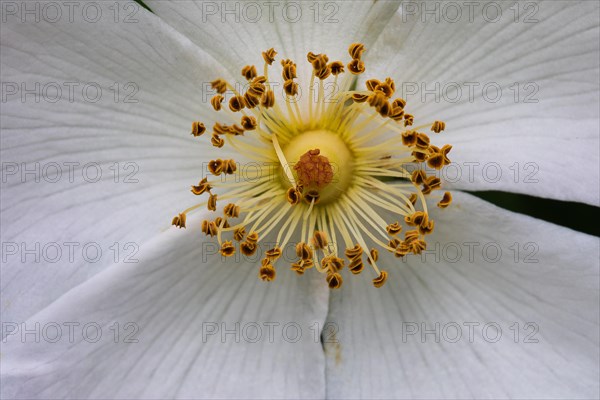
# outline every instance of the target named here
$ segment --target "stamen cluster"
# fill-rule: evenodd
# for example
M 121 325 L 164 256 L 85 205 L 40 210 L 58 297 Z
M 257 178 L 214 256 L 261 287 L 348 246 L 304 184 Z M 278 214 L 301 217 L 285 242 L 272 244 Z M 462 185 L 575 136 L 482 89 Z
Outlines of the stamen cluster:
M 216 158 L 207 165 L 212 178 L 204 177 L 190 190 L 196 196 L 208 196 L 207 200 L 191 207 L 174 217 L 172 224 L 185 229 L 187 213 L 205 206 L 209 211 L 221 213 L 218 217 L 201 221 L 202 233 L 218 239 L 221 256 L 230 257 L 238 252 L 250 258 L 260 251 L 263 256 L 258 273 L 261 280 L 271 281 L 276 278 L 276 265 L 288 243 L 294 242 L 295 260 L 290 260 L 291 268 L 300 276 L 313 267 L 325 275 L 325 279 L 331 289 L 341 288 L 346 257 L 350 274 L 357 275 L 364 271 L 365 260 L 376 274 L 372 284 L 379 288 L 387 281 L 388 271 L 378 269 L 379 251 L 375 246 L 388 251 L 397 257 L 421 253 L 427 248 L 425 237 L 433 232 L 435 224 L 428 211 L 426 197 L 442 187 L 440 178 L 425 173 L 424 165 L 438 171 L 449 164 L 450 145 L 434 146 L 423 128 L 438 134 L 445 129 L 445 122 L 437 121 L 414 127 L 414 116 L 406 112 L 406 100 L 394 98 L 395 84 L 391 78 L 365 80 L 366 90 L 350 90 L 355 76 L 365 72 L 364 45 L 355 42 L 348 50 L 351 60 L 346 66 L 349 72 L 338 82 L 345 69 L 341 61 L 330 62 L 327 55 L 309 52 L 306 57 L 312 68 L 307 109 L 302 111 L 298 105 L 299 88 L 296 63 L 289 59 L 281 60 L 282 99 L 278 100 L 268 75 L 278 53 L 272 48 L 262 53 L 264 64 L 263 74 L 259 76 L 255 65 L 244 66 L 240 73 L 247 83 L 241 94 L 231 83 L 220 78 L 210 84 L 215 93 L 210 102 L 214 110 L 224 114 L 225 122 L 214 122 L 210 142 L 217 150 L 229 144 L 245 159 L 262 161 L 257 179 L 245 179 L 235 160 Z M 326 102 L 324 80 L 334 78 L 333 102 Z M 191 132 L 194 137 L 201 137 L 206 131 L 205 123 L 194 121 Z M 447 191 L 437 202 L 439 208 L 447 208 L 453 199 Z M 276 230 L 274 245 L 261 250 L 261 242 Z M 229 183 L 225 177 L 237 178 Z

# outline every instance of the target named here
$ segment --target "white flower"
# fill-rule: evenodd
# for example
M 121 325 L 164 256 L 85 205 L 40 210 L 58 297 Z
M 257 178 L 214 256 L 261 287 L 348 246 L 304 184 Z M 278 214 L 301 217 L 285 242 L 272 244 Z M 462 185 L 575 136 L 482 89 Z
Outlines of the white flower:
M 131 3 L 81 3 L 71 17 L 63 4 L 60 18 L 47 3 L 30 2 L 28 17 L 22 3 L 2 2 L 2 276 L 2 398 L 493 398 L 598 398 L 599 239 L 526 216 L 502 210 L 459 190 L 502 190 L 599 205 L 598 10 L 597 2 L 479 3 L 472 11 L 457 2 L 465 15 L 456 23 L 425 13 L 425 3 L 359 2 L 279 4 L 270 12 L 265 5 L 258 20 L 248 3 L 146 1 L 156 16 Z M 186 188 L 197 180 L 201 163 L 212 159 L 213 147 L 193 142 L 187 133 L 192 120 L 215 121 L 204 86 L 218 76 L 234 82 L 244 64 L 260 64 L 260 52 L 273 47 L 284 57 L 303 64 L 307 50 L 341 59 L 351 42 L 365 43 L 368 75 L 416 84 L 420 94 L 441 81 L 442 102 L 432 96 L 412 103 L 410 110 L 420 120 L 444 120 L 449 124 L 443 138 L 456 146 L 451 159 L 466 174 L 453 185 L 453 206 L 435 214 L 436 228 L 429 242 L 440 247 L 423 260 L 417 256 L 385 266 L 391 276 L 379 291 L 365 275 L 347 277 L 340 291 L 330 291 L 321 276 L 312 270 L 300 277 L 282 267 L 274 283 L 259 282 L 255 262 L 221 263 L 220 256 L 206 256 L 207 243 L 197 219 L 184 230 L 161 231 L 176 211 L 194 201 Z M 481 167 L 499 166 L 498 179 L 484 179 Z M 482 86 L 503 89 L 497 103 Z M 536 183 L 524 182 L 523 175 L 536 170 Z M 303 14 L 296 23 L 292 14 L 294 6 Z M 98 83 L 103 97 L 93 98 Z M 461 86 L 462 94 L 455 102 L 456 86 Z M 64 171 L 56 180 L 55 165 Z M 103 177 L 93 184 L 96 169 Z M 450 19 L 449 3 L 441 3 Z M 497 6 L 504 16 L 495 21 Z M 95 247 L 104 251 L 96 260 Z

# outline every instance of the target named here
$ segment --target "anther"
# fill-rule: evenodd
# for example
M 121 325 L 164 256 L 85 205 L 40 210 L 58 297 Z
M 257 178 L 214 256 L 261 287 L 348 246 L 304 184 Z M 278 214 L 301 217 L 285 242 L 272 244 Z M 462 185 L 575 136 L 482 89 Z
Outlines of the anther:
M 229 129 L 230 129 L 228 125 L 216 122 L 213 127 L 214 134 L 215 133 L 219 135 L 223 135 L 227 133 L 228 133 Z
M 215 110 L 216 111 L 220 111 L 222 107 L 222 105 L 221 105 L 224 99 L 224 98 L 222 95 L 218 94 L 211 98 L 211 104 Z
M 196 195 L 200 195 L 207 191 L 210 191 L 212 188 L 208 182 L 207 178 L 203 178 L 199 183 L 197 186 L 191 186 L 191 191 Z
M 259 271 L 259 276 L 261 280 L 265 281 L 269 281 L 269 282 L 274 280 L 276 276 L 276 272 L 274 268 L 271 264 L 266 264 L 261 267 Z
M 262 55 L 265 62 L 270 65 L 273 63 L 277 54 L 277 53 L 273 48 L 270 49 L 264 52 L 262 52 Z
M 233 134 L 235 136 L 239 136 L 244 134 L 244 129 L 236 124 L 235 124 L 230 127 L 229 128 L 228 132 L 229 134 Z
M 373 262 L 377 262 L 378 260 L 378 256 L 379 254 L 377 249 L 373 248 L 370 251 L 370 258 L 368 258 L 369 265 L 370 263 L 371 265 L 371 260 L 372 258 Z
M 224 146 L 225 142 L 225 140 L 221 138 L 215 133 L 214 133 L 211 138 L 211 144 L 215 147 L 220 148 Z
M 227 82 L 221 79 L 217 79 L 211 82 L 211 86 L 215 91 L 216 89 L 217 93 L 222 94 L 227 90 Z
M 395 82 L 389 77 L 387 77 L 384 82 L 385 83 L 380 86 L 384 87 L 379 89 L 385 92 L 388 97 L 392 98 L 391 97 L 395 92 L 396 87 L 395 86 Z
M 411 250 L 414 254 L 418 254 L 417 255 L 422 253 L 422 251 L 426 249 L 426 242 L 423 240 L 419 239 L 412 242 L 411 243 Z
M 419 225 L 424 222 L 426 223 L 428 219 L 428 218 L 427 214 L 422 211 L 416 211 L 416 212 L 409 216 L 405 216 L 405 223 L 410 226 L 415 226 Z
M 327 275 L 326 280 L 330 289 L 337 289 L 341 287 L 343 280 L 342 281 L 342 276 L 338 273 L 331 273 Z
M 386 230 L 389 235 L 394 236 L 401 232 L 402 228 L 402 227 L 398 222 L 394 222 L 396 223 L 391 224 L 386 227 Z
M 447 156 L 450 151 L 451 151 L 452 147 L 451 145 L 444 145 L 441 150 L 440 150 L 444 157 L 444 165 L 449 165 L 451 162 L 449 158 Z
M 286 194 L 286 198 L 288 202 L 292 205 L 296 205 L 297 204 L 301 201 L 302 197 L 302 196 L 301 192 L 294 187 L 292 187 L 287 190 Z
M 313 258 L 313 254 L 312 250 L 309 245 L 303 242 L 301 242 L 296 245 L 296 253 L 298 257 L 302 260 L 308 260 Z
M 230 110 L 234 112 L 238 112 L 239 111 L 245 107 L 245 103 L 244 98 L 243 96 L 235 96 L 231 98 L 229 102 L 229 106 Z
M 365 49 L 364 45 L 360 43 L 354 43 L 349 46 L 349 51 L 348 49 L 349 54 L 352 58 L 353 59 L 360 59 Z
M 211 211 L 216 211 L 217 195 L 215 194 L 210 194 L 210 196 L 207 205 L 207 209 Z
M 244 130 L 253 130 L 257 127 L 257 122 L 255 118 L 251 116 L 243 116 L 241 120 L 241 124 Z
M 391 107 L 389 102 L 386 101 L 383 103 L 378 107 L 377 108 L 378 113 L 383 117 L 388 117 L 391 111 Z
M 214 222 L 217 227 L 228 228 L 230 227 L 229 222 L 228 224 L 227 220 L 223 220 L 223 218 L 219 217 L 217 217 Z
M 443 154 L 439 153 L 432 153 L 427 160 L 427 165 L 431 168 L 438 170 L 440 170 L 444 165 L 444 158 Z
M 312 64 L 316 59 L 319 55 L 320 54 L 311 53 L 313 52 L 308 52 L 307 54 L 307 58 L 308 62 Z
M 208 169 L 213 175 L 218 176 L 223 172 L 223 169 L 225 165 L 224 161 L 220 159 L 216 159 L 218 160 L 211 160 L 208 164 Z
M 336 273 L 343 269 L 344 265 L 344 260 L 334 255 L 329 255 L 331 256 L 324 257 L 322 260 L 322 267 L 332 273 Z
M 247 65 L 242 69 L 241 73 L 246 79 L 250 81 L 251 80 L 257 76 L 257 71 L 255 66 L 253 65 Z
M 325 66 L 325 67 L 319 70 L 315 73 L 315 76 L 321 80 L 324 80 L 328 78 L 331 74 L 331 69 L 327 66 Z
M 235 173 L 237 169 L 237 166 L 234 160 L 233 159 L 229 159 L 224 162 L 225 164 L 223 170 L 224 173 L 230 175 Z
M 377 288 L 379 288 L 383 286 L 386 281 L 388 276 L 387 272 L 382 270 L 377 278 L 373 279 L 373 285 Z
M 206 129 L 205 125 L 201 122 L 196 121 L 192 123 L 192 129 L 191 134 L 195 137 L 201 136 L 205 131 Z
M 241 243 L 240 246 L 240 250 L 242 254 L 249 257 L 254 255 L 256 253 L 257 247 L 256 243 L 254 243 L 248 242 L 248 238 L 247 237 L 246 241 Z
M 441 131 L 445 130 L 445 123 L 441 121 L 436 121 L 432 124 L 431 131 L 432 131 L 436 133 L 440 133 Z
M 371 91 L 375 91 L 375 89 L 379 86 L 381 82 L 379 80 L 375 79 L 370 79 L 365 82 L 365 83 L 367 90 Z
M 258 242 L 259 238 L 259 236 L 257 232 L 251 232 L 246 239 L 247 242 L 255 244 Z
M 180 213 L 172 219 L 172 225 L 173 225 L 179 228 L 185 228 L 186 226 L 186 214 L 184 213 Z
M 365 70 L 365 66 L 364 62 L 358 59 L 354 59 L 347 65 L 348 69 L 351 73 L 355 75 L 361 74 L 366 71 Z
M 415 145 L 417 141 L 417 133 L 414 131 L 406 131 L 402 133 L 402 144 L 408 147 L 411 147 Z
M 258 96 L 252 95 L 249 91 L 244 94 L 244 99 L 246 106 L 248 109 L 252 109 L 256 107 L 260 102 L 260 95 Z
M 392 119 L 397 122 L 399 122 L 403 120 L 404 112 L 403 108 L 398 107 L 394 107 L 392 106 L 388 116 Z
M 261 105 L 266 108 L 268 108 L 272 107 L 275 103 L 274 91 L 268 90 L 263 95 L 261 99 Z
M 266 88 L 264 84 L 260 83 L 255 83 L 251 84 L 246 93 L 259 98 L 264 94 Z
M 308 53 L 307 57 L 309 61 L 312 65 L 315 72 L 316 73 L 327 67 L 328 59 L 328 58 L 325 54 L 321 54 L 315 55 L 312 53 Z
M 430 144 L 430 139 L 426 134 L 422 133 L 418 133 L 417 136 L 416 143 L 416 147 L 419 149 L 425 150 L 429 148 Z
M 414 122 L 414 116 L 410 114 L 405 114 L 404 118 L 405 118 L 404 124 L 405 128 L 407 126 L 412 126 Z
M 429 176 L 423 185 L 423 189 L 422 190 L 423 194 L 427 194 L 431 193 L 432 190 L 436 190 L 440 188 L 441 186 L 441 179 L 434 176 Z
M 229 203 L 224 207 L 223 211 L 226 216 L 232 218 L 237 218 L 239 215 L 240 211 L 240 207 L 235 205 L 234 203 Z
M 356 275 L 357 274 L 361 273 L 364 268 L 364 264 L 361 258 L 357 258 L 352 260 L 348 267 L 351 273 Z
M 305 271 L 305 267 L 303 262 L 301 260 L 300 262 L 296 262 L 291 264 L 291 270 L 294 271 L 299 275 L 303 275 Z
M 289 81 L 285 81 L 283 86 L 284 90 L 288 96 L 296 96 L 298 93 L 298 84 L 296 83 L 292 80 L 287 80 Z
M 437 203 L 437 206 L 440 208 L 445 208 L 449 206 L 451 204 L 452 200 L 452 196 L 450 192 L 445 192 L 442 199 Z
M 313 240 L 313 244 L 316 249 L 323 249 L 327 246 L 328 242 L 327 238 L 325 233 L 321 231 L 315 231 L 314 233 Z
M 388 247 L 392 248 L 391 249 L 395 249 L 401 244 L 401 240 L 394 238 L 395 239 L 391 239 L 388 243 Z M 389 250 L 391 251 L 393 250 Z
M 213 237 L 217 235 L 218 231 L 218 229 L 216 223 L 211 221 L 205 220 L 203 221 L 202 222 L 202 232 L 209 236 Z
M 413 151 L 411 154 L 417 162 L 423 162 L 427 160 L 428 156 L 428 154 L 423 150 L 419 150 L 417 151 Z
M 394 94 L 395 88 L 393 81 L 390 80 L 390 84 L 386 79 L 386 83 L 381 83 L 374 89 L 377 91 L 384 94 L 387 98 L 392 98 L 390 97 Z
M 235 248 L 231 241 L 225 241 L 222 245 L 220 250 L 220 254 L 226 257 L 230 257 L 231 256 L 235 253 Z
M 356 93 L 352 95 L 352 97 L 353 101 L 357 103 L 363 103 L 367 101 L 370 97 L 369 95 Z
M 387 100 L 386 96 L 381 93 L 374 93 L 373 95 L 369 96 L 368 101 L 369 105 L 373 107 L 378 108 L 380 107 L 387 102 Z
M 427 177 L 425 171 L 421 170 L 414 170 L 411 176 L 411 181 L 416 184 L 419 185 L 420 185 L 424 182 Z
M 419 232 L 416 230 L 413 230 L 405 232 L 405 238 L 404 243 L 409 244 L 416 240 L 418 240 L 419 236 Z
M 318 204 L 320 200 L 320 195 L 318 191 L 316 190 L 310 190 L 305 194 L 304 195 L 304 199 L 306 203 L 310 204 L 314 202 L 314 204 Z
M 284 66 L 283 70 L 282 75 L 284 81 L 292 80 L 296 78 L 297 78 L 296 69 L 296 65 L 292 63 L 289 63 Z
M 401 242 L 395 249 L 394 253 L 395 257 L 396 257 L 400 258 L 405 256 L 409 253 L 411 249 L 410 245 L 405 242 Z
M 398 98 L 394 100 L 392 104 L 394 108 L 395 107 L 398 107 L 403 108 L 406 106 L 406 102 L 405 100 L 401 98 Z
M 234 231 L 234 240 L 238 241 L 238 242 L 242 241 L 246 233 L 245 227 L 239 227 L 241 228 L 236 228 Z
M 273 247 L 275 248 L 270 249 L 265 252 L 265 255 L 269 262 L 273 262 L 275 261 L 281 256 L 282 252 L 281 248 L 277 247 Z
M 353 260 L 362 256 L 363 251 L 362 247 L 358 244 L 355 244 L 355 246 L 351 248 L 347 248 L 345 251 L 345 254 L 348 259 Z
M 429 220 L 426 222 L 424 222 L 420 224 L 418 229 L 421 234 L 424 235 L 430 234 L 433 232 L 434 228 L 434 222 L 433 220 Z
M 338 61 L 335 61 L 331 63 L 330 62 L 329 66 L 332 75 L 336 76 L 344 72 L 344 65 L 342 62 Z

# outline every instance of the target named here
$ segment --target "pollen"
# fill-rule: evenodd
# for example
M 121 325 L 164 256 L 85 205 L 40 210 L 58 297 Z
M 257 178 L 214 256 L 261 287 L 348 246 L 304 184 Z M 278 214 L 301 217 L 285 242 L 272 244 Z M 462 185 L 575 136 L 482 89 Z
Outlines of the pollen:
M 186 229 L 187 215 L 206 209 L 211 216 L 197 222 L 208 239 L 218 242 L 220 255 L 226 259 L 259 256 L 258 279 L 267 282 L 276 280 L 276 269 L 286 263 L 299 277 L 309 273 L 321 273 L 326 285 L 333 290 L 343 286 L 344 278 L 371 279 L 374 288 L 383 288 L 388 278 L 388 272 L 402 274 L 404 266 L 397 259 L 420 254 L 427 249 L 427 238 L 436 230 L 435 215 L 453 202 L 451 192 L 437 194 L 442 185 L 441 172 L 450 162 L 452 145 L 437 142 L 447 125 L 442 120 L 420 121 L 406 100 L 396 95 L 396 82 L 391 77 L 363 76 L 368 69 L 362 56 L 368 51 L 362 43 L 354 43 L 331 59 L 328 54 L 308 52 L 305 60 L 294 60 L 283 57 L 276 63 L 278 52 L 272 48 L 247 59 L 239 68 L 238 83 L 218 78 L 211 82 L 210 104 L 204 105 L 217 113 L 212 121 L 192 121 L 190 134 L 199 140 L 193 145 L 206 145 L 214 156 L 190 190 L 199 202 L 178 213 L 171 221 L 175 227 Z M 309 79 L 302 75 L 297 62 L 308 63 Z M 438 206 L 432 210 L 428 208 L 428 201 Z M 202 136 L 210 125 L 213 133 Z M 250 166 L 254 174 L 247 174 Z
M 300 159 L 294 168 L 296 171 L 301 184 L 306 187 L 314 187 L 321 188 L 330 183 L 333 179 L 333 169 L 331 164 L 327 158 L 321 155 L 319 149 L 313 149 L 315 150 L 310 150 L 301 156 Z

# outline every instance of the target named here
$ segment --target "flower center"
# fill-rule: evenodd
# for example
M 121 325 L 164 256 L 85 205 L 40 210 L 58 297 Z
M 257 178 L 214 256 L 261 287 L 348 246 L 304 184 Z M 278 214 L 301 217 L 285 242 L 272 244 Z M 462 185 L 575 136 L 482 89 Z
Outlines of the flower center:
M 215 158 L 208 163 L 208 175 L 191 187 L 192 194 L 209 196 L 205 201 L 191 206 L 173 218 L 172 225 L 185 229 L 188 214 L 203 207 L 220 216 L 202 220 L 202 232 L 218 240 L 221 256 L 229 257 L 240 251 L 244 256 L 263 255 L 258 274 L 262 280 L 271 281 L 276 277 L 275 266 L 290 245 L 297 258 L 291 261 L 291 269 L 300 275 L 312 267 L 323 274 L 330 289 L 342 286 L 345 264 L 352 275 L 360 274 L 367 263 L 376 275 L 372 282 L 375 287 L 382 287 L 389 273 L 379 268 L 379 250 L 385 250 L 400 258 L 410 254 L 419 254 L 427 248 L 426 238 L 434 229 L 427 202 L 441 186 L 440 178 L 429 173 L 438 171 L 449 164 L 450 145 L 434 146 L 424 129 L 439 133 L 445 129 L 445 122 L 436 121 L 414 126 L 414 116 L 406 112 L 406 100 L 394 97 L 396 83 L 390 78 L 365 80 L 365 90 L 353 89 L 357 76 L 366 71 L 362 57 L 364 45 L 356 43 L 349 47 L 350 62 L 346 66 L 350 74 L 343 75 L 345 65 L 339 61 L 329 62 L 327 55 L 308 52 L 307 60 L 313 68 L 310 83 L 300 91 L 295 62 L 288 59 L 281 60 L 282 92 L 277 94 L 268 74 L 277 54 L 273 48 L 263 52 L 264 66 L 262 76 L 252 64 L 242 68 L 241 73 L 247 82 L 243 91 L 221 78 L 211 82 L 215 93 L 210 102 L 214 110 L 221 113 L 226 122 L 214 122 L 210 143 L 216 152 L 226 144 L 234 149 L 247 164 L 240 164 L 239 160 Z M 192 135 L 199 138 L 207 128 L 201 121 L 192 122 Z M 453 201 L 450 192 L 437 197 L 438 208 L 445 208 Z M 299 108 L 300 92 L 308 101 L 303 109 Z M 245 167 L 251 165 L 257 173 L 249 177 Z M 273 175 L 273 165 L 282 173 Z
M 303 187 L 305 193 L 310 194 L 307 199 L 315 199 L 315 203 L 324 205 L 337 199 L 347 190 L 350 185 L 352 177 L 353 159 L 350 151 L 344 141 L 335 133 L 324 130 L 316 130 L 303 133 L 293 138 L 282 151 L 290 164 L 287 168 L 292 168 L 294 176 L 299 184 Z M 290 184 L 286 178 L 283 182 L 287 189 Z

